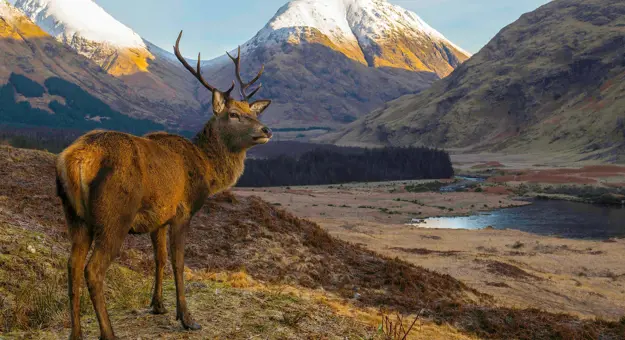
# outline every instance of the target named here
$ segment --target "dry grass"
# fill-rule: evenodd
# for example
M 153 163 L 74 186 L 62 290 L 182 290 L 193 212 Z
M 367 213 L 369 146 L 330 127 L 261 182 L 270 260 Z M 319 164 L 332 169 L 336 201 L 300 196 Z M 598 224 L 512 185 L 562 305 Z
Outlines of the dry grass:
M 320 302 L 308 301 L 290 293 L 258 289 L 257 285 L 263 281 L 273 285 L 289 285 L 305 291 L 320 290 L 349 302 L 359 309 L 386 307 L 409 313 L 422 312 L 423 320 L 429 324 L 452 325 L 466 334 L 483 338 L 595 339 L 602 335 L 606 340 L 625 336 L 624 323 L 587 320 L 529 309 L 519 310 L 493 306 L 490 298 L 448 275 L 436 273 L 395 258 L 389 258 L 332 237 L 315 223 L 298 218 L 255 197 L 243 198 L 226 193 L 210 200 L 194 220 L 187 250 L 188 301 L 197 319 L 205 321 L 206 333 L 191 333 L 188 338 L 212 336 L 227 338 L 245 338 L 260 334 L 263 338 L 284 339 L 323 334 L 345 334 L 352 338 L 372 337 L 371 324 L 340 316 L 334 309 Z M 11 330 L 42 328 L 42 332 L 66 333 L 65 318 L 56 319 L 57 307 L 64 304 L 64 279 L 57 279 L 58 284 L 50 289 L 41 284 L 64 272 L 67 246 L 64 236 L 64 225 L 59 202 L 54 196 L 52 154 L 0 147 L 0 176 L 6 179 L 0 183 L 0 232 L 2 251 L 0 258 L 0 293 L 5 301 L 14 301 L 24 287 L 42 287 L 41 292 L 25 299 L 32 304 L 27 319 L 40 314 L 37 324 L 13 325 Z M 146 310 L 149 294 L 152 250 L 147 236 L 131 236 L 127 240 L 118 265 L 109 272 L 107 292 L 114 325 L 122 337 L 141 332 L 146 336 L 177 337 L 181 329 L 172 316 L 150 316 Z M 173 306 L 173 284 L 168 280 L 165 289 L 167 306 Z M 90 311 L 84 318 L 91 336 L 96 331 L 93 316 Z M 36 248 L 33 254 L 29 249 L 29 244 Z

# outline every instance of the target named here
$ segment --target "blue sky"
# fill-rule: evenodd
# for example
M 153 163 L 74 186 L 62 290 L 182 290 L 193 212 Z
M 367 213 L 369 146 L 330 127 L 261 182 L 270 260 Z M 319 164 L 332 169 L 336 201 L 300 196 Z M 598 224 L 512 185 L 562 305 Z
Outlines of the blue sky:
M 162 0 L 94 0 L 117 19 L 133 29 L 144 38 L 169 51 L 180 29 L 184 29 L 185 34 L 181 44 L 181 49 L 186 56 L 193 56 L 202 51 L 202 60 L 220 55 L 246 41 L 267 23 L 276 12 L 288 0 L 186 0 L 182 1 Z M 516 20 L 521 14 L 533 10 L 550 1 L 546 0 L 388 0 L 393 3 L 415 12 L 423 19 L 453 42 L 474 54 L 493 37 L 499 30 Z

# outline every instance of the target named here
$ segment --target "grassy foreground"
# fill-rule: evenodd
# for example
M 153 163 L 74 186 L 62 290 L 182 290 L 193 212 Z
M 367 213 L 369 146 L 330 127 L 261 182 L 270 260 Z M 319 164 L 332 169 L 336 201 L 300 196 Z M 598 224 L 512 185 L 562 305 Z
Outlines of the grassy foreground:
M 260 338 L 273 339 L 384 339 L 387 328 L 382 326 L 382 316 L 396 310 L 403 313 L 406 327 L 418 315 L 418 321 L 409 339 L 621 339 L 625 337 L 625 322 L 581 319 L 570 315 L 549 313 L 533 309 L 514 309 L 497 306 L 492 297 L 469 287 L 451 276 L 437 273 L 395 258 L 388 258 L 359 246 L 332 237 L 315 223 L 298 218 L 255 197 L 238 197 L 227 193 L 210 199 L 194 220 L 186 251 L 188 301 L 196 319 L 204 328 L 203 332 L 186 333 L 174 319 L 173 285 L 169 279 L 166 283 L 165 298 L 170 314 L 155 316 L 148 313 L 153 265 L 149 238 L 145 236 L 128 236 L 118 262 L 107 273 L 107 298 L 114 328 L 120 338 L 206 339 Z M 66 338 L 68 333 L 65 262 L 69 247 L 59 201 L 54 195 L 53 154 L 0 146 L 0 335 L 9 338 L 44 339 Z M 98 326 L 85 293 L 83 299 L 83 325 L 87 338 L 96 338 Z

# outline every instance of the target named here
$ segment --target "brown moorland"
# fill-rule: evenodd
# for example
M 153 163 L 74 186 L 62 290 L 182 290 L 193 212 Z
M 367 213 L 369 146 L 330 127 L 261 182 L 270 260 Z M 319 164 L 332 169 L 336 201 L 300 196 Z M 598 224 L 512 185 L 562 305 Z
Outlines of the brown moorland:
M 534 309 L 515 309 L 495 306 L 492 298 L 469 287 L 450 276 L 434 272 L 395 258 L 388 258 L 353 244 L 332 237 L 315 223 L 301 219 L 256 197 L 239 197 L 226 193 L 211 199 L 194 220 L 187 250 L 187 257 L 191 275 L 208 270 L 239 270 L 243 268 L 252 279 L 326 290 L 347 298 L 353 297 L 356 290 L 360 295 L 354 303 L 363 307 L 382 307 L 420 314 L 429 322 L 452 325 L 469 335 L 495 339 L 528 338 L 575 339 L 619 339 L 625 337 L 625 323 L 600 320 L 584 320 L 570 315 L 549 313 Z M 41 246 L 49 243 L 61 263 L 68 245 L 65 239 L 65 228 L 59 200 L 55 197 L 54 182 L 54 154 L 0 146 L 0 222 L 9 226 L 6 230 L 16 230 L 16 238 L 23 231 L 37 233 L 29 242 L 42 251 Z M 151 252 L 147 236 L 129 236 L 120 259 L 120 272 L 131 271 L 121 282 L 140 286 L 135 290 L 149 292 L 149 284 L 142 290 L 141 275 L 152 271 Z M 39 265 L 37 260 L 10 267 L 4 249 L 0 269 L 2 301 L 14 300 L 18 292 L 28 286 L 41 286 L 41 277 L 31 276 L 29 281 L 14 281 L 10 272 Z M 131 323 L 146 317 L 132 308 L 120 308 L 116 317 Z M 132 336 L 137 336 L 159 325 L 146 323 Z M 159 332 L 168 334 L 180 331 L 168 325 Z M 63 313 L 63 308 L 53 302 L 58 313 Z M 61 287 L 65 284 L 62 277 L 56 281 Z M 14 239 L 7 246 L 18 243 L 19 239 Z M 45 321 L 36 326 L 45 329 Z M 190 282 L 188 289 L 194 289 Z

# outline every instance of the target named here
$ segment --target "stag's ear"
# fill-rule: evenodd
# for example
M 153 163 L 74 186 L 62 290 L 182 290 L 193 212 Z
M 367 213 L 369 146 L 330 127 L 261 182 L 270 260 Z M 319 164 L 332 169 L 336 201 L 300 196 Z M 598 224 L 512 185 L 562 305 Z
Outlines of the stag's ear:
M 213 109 L 215 115 L 220 115 L 226 111 L 226 96 L 221 91 L 215 90 L 212 97 Z
M 250 104 L 250 109 L 258 118 L 266 108 L 271 104 L 271 100 L 259 100 Z

